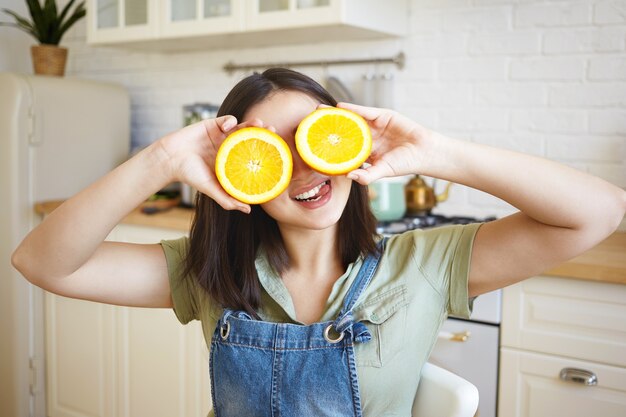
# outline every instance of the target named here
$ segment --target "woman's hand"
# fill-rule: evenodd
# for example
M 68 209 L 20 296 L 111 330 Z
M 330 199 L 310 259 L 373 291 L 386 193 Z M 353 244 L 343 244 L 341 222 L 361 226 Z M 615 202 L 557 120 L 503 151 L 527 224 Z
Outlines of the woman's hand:
M 357 169 L 349 173 L 347 177 L 366 185 L 380 178 L 406 175 L 416 173 L 421 165 L 420 161 L 426 156 L 426 145 L 433 133 L 404 116 L 392 110 L 367 107 L 344 102 L 338 103 L 337 107 L 343 108 L 354 112 L 362 116 L 367 122 L 371 130 L 373 142 L 371 154 L 367 161 L 372 165 L 364 169 Z
M 212 198 L 225 209 L 237 209 L 247 213 L 251 208 L 227 195 L 221 187 L 214 174 L 215 158 L 219 147 L 230 132 L 246 126 L 265 127 L 260 120 L 252 120 L 238 125 L 234 116 L 226 116 L 211 120 L 207 120 L 191 125 L 159 139 L 66 201 L 28 234 L 12 255 L 12 263 L 29 281 L 51 292 L 69 297 L 121 305 L 151 307 L 171 307 L 171 297 L 165 258 L 160 244 L 130 245 L 117 242 L 105 242 L 106 238 L 121 220 L 154 193 L 173 181 L 184 181 Z M 77 228 L 83 231 L 77 239 Z
M 171 171 L 170 175 L 173 181 L 180 181 L 186 183 L 213 199 L 226 210 L 236 209 L 246 213 L 250 213 L 250 206 L 235 199 L 225 192 L 218 181 L 215 174 L 215 163 L 217 151 L 224 140 L 230 133 L 242 128 L 252 126 L 273 129 L 272 127 L 264 126 L 263 122 L 257 119 L 238 124 L 235 117 L 228 115 L 213 119 L 208 119 L 192 124 L 161 139 L 156 144 L 166 153 Z

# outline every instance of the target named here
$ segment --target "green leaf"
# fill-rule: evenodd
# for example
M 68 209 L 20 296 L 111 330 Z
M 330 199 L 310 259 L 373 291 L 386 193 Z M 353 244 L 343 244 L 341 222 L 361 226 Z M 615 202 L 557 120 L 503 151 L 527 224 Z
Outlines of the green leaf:
M 30 29 L 28 29 L 24 27 L 19 24 L 7 22 L 0 22 L 0 26 L 9 26 L 16 27 L 16 28 L 25 32 L 32 36 L 37 37 L 35 33 Z
M 44 0 L 43 7 L 39 0 L 26 0 L 32 21 L 30 21 L 12 11 L 5 9 L 2 10 L 10 15 L 18 22 L 10 25 L 25 31 L 35 37 L 40 43 L 45 44 L 58 45 L 64 33 L 77 21 L 86 15 L 86 11 L 84 7 L 85 1 L 81 1 L 71 13 L 72 6 L 74 6 L 75 0 L 70 0 L 59 15 L 56 0 Z M 9 24 L 0 24 L 9 27 Z M 70 17 L 66 19 L 69 13 Z
M 46 23 L 47 29 L 46 36 L 49 40 L 54 37 L 55 33 L 58 29 L 57 11 L 56 4 L 56 0 L 45 0 L 43 11 L 43 15 Z
M 26 0 L 31 16 L 33 20 L 33 24 L 37 31 L 38 35 L 38 39 L 40 43 L 46 43 L 47 40 L 46 37 L 48 30 L 47 26 L 39 0 Z
M 58 32 L 57 44 L 59 43 L 62 37 L 67 30 L 77 21 L 82 18 L 86 15 L 86 11 L 84 8 L 84 1 L 77 6 L 72 15 L 66 22 L 62 24 Z
M 6 13 L 12 16 L 16 20 L 17 24 L 15 26 L 24 30 L 28 33 L 32 35 L 36 38 L 39 38 L 35 28 L 33 27 L 32 23 L 25 18 L 10 10 L 6 9 L 1 9 Z
M 58 19 L 58 23 L 59 27 L 62 25 L 65 18 L 68 12 L 72 6 L 75 1 L 76 0 L 70 0 L 63 9 Z M 78 7 L 82 6 L 79 3 Z
M 45 4 L 43 9 L 45 14 L 49 16 L 53 16 L 55 20 L 57 15 L 56 0 L 45 0 Z

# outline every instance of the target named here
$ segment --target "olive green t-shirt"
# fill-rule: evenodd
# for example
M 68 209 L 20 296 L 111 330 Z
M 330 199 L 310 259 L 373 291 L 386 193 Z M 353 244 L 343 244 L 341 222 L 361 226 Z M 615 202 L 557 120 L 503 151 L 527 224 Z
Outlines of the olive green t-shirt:
M 441 326 L 448 314 L 468 318 L 471 312 L 471 301 L 468 296 L 468 279 L 472 246 L 475 235 L 481 223 L 466 225 L 458 225 L 411 231 L 390 237 L 373 279 L 355 306 L 354 315 L 355 321 L 361 321 L 369 328 L 372 338 L 369 342 L 354 345 L 363 413 L 364 417 L 397 416 L 410 416 L 422 366 L 426 362 L 435 343 Z M 174 312 L 181 323 L 185 324 L 192 320 L 200 320 L 208 349 L 217 321 L 223 311 L 191 277 L 182 277 L 182 263 L 189 244 L 188 237 L 175 240 L 165 240 L 161 242 L 167 261 Z M 262 306 L 258 313 L 264 321 L 298 323 L 291 297 L 280 277 L 270 265 L 263 252 L 260 250 L 255 262 L 262 289 Z M 357 259 L 335 282 L 320 321 L 333 320 L 339 313 L 343 300 L 361 265 L 363 259 Z

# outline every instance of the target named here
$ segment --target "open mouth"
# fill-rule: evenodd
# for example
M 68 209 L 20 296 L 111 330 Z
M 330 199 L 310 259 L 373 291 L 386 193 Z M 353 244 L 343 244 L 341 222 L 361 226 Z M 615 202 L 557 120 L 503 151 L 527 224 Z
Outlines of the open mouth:
M 326 180 L 326 181 L 307 191 L 297 195 L 293 198 L 297 201 L 302 202 L 314 202 L 319 200 L 328 192 L 330 184 L 330 180 Z

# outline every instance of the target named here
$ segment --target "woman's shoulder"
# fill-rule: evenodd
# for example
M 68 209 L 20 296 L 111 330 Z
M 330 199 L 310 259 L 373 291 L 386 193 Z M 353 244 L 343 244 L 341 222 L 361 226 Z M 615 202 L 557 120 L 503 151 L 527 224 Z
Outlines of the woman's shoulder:
M 160 243 L 166 253 L 166 256 L 170 255 L 181 260 L 185 257 L 189 249 L 189 237 L 185 236 L 175 239 L 171 239 L 161 240 Z
M 387 246 L 394 251 L 401 251 L 409 248 L 423 250 L 427 250 L 431 251 L 438 248 L 444 248 L 456 244 L 461 237 L 466 234 L 474 235 L 482 223 L 474 223 L 470 224 L 449 225 L 425 229 L 417 229 L 408 231 L 389 237 Z
M 387 264 L 391 265 L 392 269 L 398 269 L 402 271 L 409 271 L 412 276 L 416 271 L 428 279 L 445 275 L 457 258 L 470 251 L 473 238 L 481 223 L 476 224 L 443 226 L 429 229 L 418 229 L 391 236 L 387 243 L 384 255 L 387 259 Z

